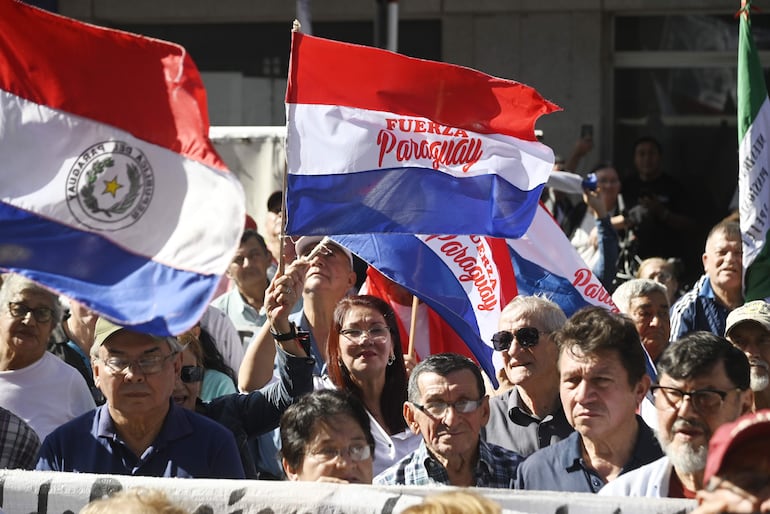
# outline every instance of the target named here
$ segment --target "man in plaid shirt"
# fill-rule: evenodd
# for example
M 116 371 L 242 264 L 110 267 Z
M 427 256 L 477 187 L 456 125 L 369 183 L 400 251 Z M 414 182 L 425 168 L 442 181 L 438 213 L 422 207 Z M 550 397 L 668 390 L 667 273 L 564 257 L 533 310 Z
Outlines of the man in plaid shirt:
M 36 433 L 25 421 L 6 409 L 0 407 L 0 469 L 34 469 L 37 460 L 37 456 L 40 446 L 40 441 Z
M 514 452 L 486 442 L 480 438 L 481 428 L 488 422 L 490 410 L 481 373 L 477 365 L 465 357 L 455 354 L 445 353 L 430 356 L 415 367 L 410 377 L 408 389 L 408 401 L 404 403 L 404 417 L 413 432 L 422 435 L 423 440 L 417 450 L 381 473 L 374 480 L 375 484 L 421 485 L 434 484 L 496 488 L 512 488 L 518 465 L 524 458 Z

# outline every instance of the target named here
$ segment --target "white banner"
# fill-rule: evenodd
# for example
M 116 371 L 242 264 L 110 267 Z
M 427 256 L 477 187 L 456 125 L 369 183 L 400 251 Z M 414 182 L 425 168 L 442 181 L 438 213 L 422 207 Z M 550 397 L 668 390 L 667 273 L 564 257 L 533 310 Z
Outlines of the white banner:
M 0 474 L 0 503 L 5 514 L 55 514 L 76 513 L 89 501 L 122 489 L 139 487 L 163 490 L 172 501 L 195 513 L 290 514 L 308 513 L 383 514 L 398 514 L 407 507 L 421 502 L 424 496 L 450 490 L 455 488 L 379 486 L 351 485 L 309 482 L 283 482 L 240 480 L 202 480 L 79 474 L 53 472 L 2 470 Z M 619 514 L 624 512 L 638 514 L 683 514 L 695 508 L 695 501 L 687 500 L 606 497 L 583 493 L 562 493 L 473 488 L 474 492 L 481 494 L 499 503 L 506 514 L 521 513 Z

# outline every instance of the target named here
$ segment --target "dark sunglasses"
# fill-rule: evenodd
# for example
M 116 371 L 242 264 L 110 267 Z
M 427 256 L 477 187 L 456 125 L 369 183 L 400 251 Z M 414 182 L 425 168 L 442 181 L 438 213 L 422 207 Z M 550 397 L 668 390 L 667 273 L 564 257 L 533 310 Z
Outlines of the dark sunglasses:
M 523 327 L 514 332 L 506 331 L 501 331 L 494 334 L 492 338 L 492 341 L 495 351 L 507 351 L 510 347 L 515 337 L 519 344 L 523 348 L 530 348 L 538 345 L 540 333 L 538 329 L 534 327 Z
M 180 377 L 182 381 L 186 383 L 190 383 L 201 382 L 204 377 L 204 368 L 199 366 L 182 366 L 181 371 Z

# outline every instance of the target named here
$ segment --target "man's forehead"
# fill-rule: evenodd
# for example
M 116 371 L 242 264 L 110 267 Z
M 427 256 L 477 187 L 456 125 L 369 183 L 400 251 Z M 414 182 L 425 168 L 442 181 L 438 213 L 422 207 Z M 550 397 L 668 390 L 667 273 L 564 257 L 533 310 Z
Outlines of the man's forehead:
M 661 385 L 679 388 L 685 390 L 690 390 L 708 388 L 722 389 L 735 387 L 727 375 L 724 366 L 723 361 L 720 360 L 709 369 L 694 375 L 680 378 L 676 378 L 664 373 L 660 375 L 658 380 Z
M 126 330 L 121 330 L 110 335 L 108 339 L 101 345 L 109 354 L 135 354 L 152 353 L 165 347 L 168 347 L 168 343 L 164 340 L 148 334 L 144 334 Z
M 52 306 L 56 300 L 54 294 L 44 290 L 36 288 L 19 288 L 11 291 L 10 297 L 12 301 L 22 299 L 42 301 Z
M 668 306 L 668 300 L 662 292 L 652 292 L 647 294 L 634 297 L 630 299 L 630 305 L 632 308 L 649 307 Z
M 473 373 L 467 369 L 460 369 L 449 373 L 445 376 L 432 372 L 422 372 L 418 378 L 418 385 L 422 396 L 435 395 L 450 391 L 467 392 L 475 392 L 476 388 L 476 381 Z
M 599 372 L 613 370 L 623 367 L 617 352 L 613 350 L 606 350 L 584 353 L 578 346 L 574 345 L 561 350 L 559 358 L 561 369 L 572 368 L 577 368 L 592 372 Z

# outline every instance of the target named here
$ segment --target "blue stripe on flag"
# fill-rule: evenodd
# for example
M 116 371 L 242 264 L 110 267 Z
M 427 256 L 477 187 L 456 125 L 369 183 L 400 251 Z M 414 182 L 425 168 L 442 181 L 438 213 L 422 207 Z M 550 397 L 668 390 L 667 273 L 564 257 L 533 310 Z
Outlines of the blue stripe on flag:
M 130 252 L 97 235 L 55 223 L 4 203 L 0 202 L 0 260 L 4 269 L 21 274 L 37 282 L 44 283 L 63 295 L 76 299 L 120 324 L 132 324 L 132 330 L 154 334 L 178 334 L 197 322 L 209 301 L 209 297 L 220 278 L 171 268 Z M 94 299 L 92 303 L 82 298 Z
M 540 185 L 531 191 L 522 191 L 496 174 L 490 174 L 458 178 L 430 169 L 416 168 L 399 168 L 329 175 L 311 175 L 289 174 L 287 198 L 287 234 L 318 235 L 364 233 L 443 234 L 483 234 L 515 238 L 524 234 L 532 221 L 543 186 Z
M 581 308 L 592 305 L 585 300 L 568 279 L 544 268 L 537 264 L 523 258 L 508 245 L 516 278 L 516 282 L 519 295 L 545 294 L 553 301 L 561 307 L 567 317 L 569 317 Z

